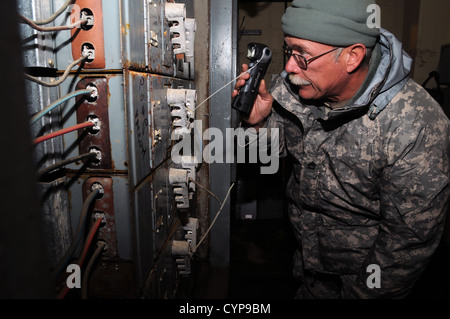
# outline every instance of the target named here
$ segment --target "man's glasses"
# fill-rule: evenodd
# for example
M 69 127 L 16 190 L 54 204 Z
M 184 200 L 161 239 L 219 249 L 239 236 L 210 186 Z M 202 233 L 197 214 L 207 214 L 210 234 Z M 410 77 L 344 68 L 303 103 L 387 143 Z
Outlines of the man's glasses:
M 327 54 L 337 50 L 340 48 L 338 47 L 337 47 L 331 50 L 317 56 L 311 58 L 307 60 L 305 57 L 299 54 L 293 53 L 292 49 L 286 45 L 283 48 L 285 54 L 288 59 L 289 59 L 294 56 L 294 59 L 300 68 L 304 70 L 307 70 L 308 63 L 310 63 L 315 60 Z

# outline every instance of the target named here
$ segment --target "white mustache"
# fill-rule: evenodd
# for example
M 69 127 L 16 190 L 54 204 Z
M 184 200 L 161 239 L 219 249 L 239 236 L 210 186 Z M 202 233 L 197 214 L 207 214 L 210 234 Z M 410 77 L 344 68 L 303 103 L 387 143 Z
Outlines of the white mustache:
M 289 76 L 289 80 L 290 80 L 292 84 L 299 86 L 306 86 L 311 85 L 311 82 L 308 81 L 303 79 L 297 75 L 293 74 L 292 74 L 290 75 Z

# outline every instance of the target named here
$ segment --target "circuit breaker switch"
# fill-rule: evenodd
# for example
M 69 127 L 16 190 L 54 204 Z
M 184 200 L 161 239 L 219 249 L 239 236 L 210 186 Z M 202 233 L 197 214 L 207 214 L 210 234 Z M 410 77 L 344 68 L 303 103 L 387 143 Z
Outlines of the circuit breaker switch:
M 169 29 L 171 36 L 171 41 L 173 45 L 173 51 L 175 55 L 184 55 L 186 52 L 186 30 L 185 25 L 186 13 L 186 9 L 185 4 L 175 3 L 165 3 L 165 16 L 167 20 L 171 23 L 171 27 Z
M 189 200 L 188 177 L 188 171 L 184 169 L 169 168 L 169 182 L 173 189 L 176 205 L 178 209 L 189 208 Z
M 166 97 L 168 105 L 172 108 L 171 115 L 173 119 L 174 133 L 174 140 L 180 139 L 183 135 L 190 134 L 191 130 L 192 130 L 195 117 L 195 110 L 197 94 L 196 95 L 196 90 L 186 89 L 167 89 Z
M 191 274 L 191 270 L 190 259 L 192 255 L 191 242 L 189 241 L 180 241 L 174 240 L 172 244 L 172 255 L 175 259 L 177 267 L 179 274 L 183 275 L 187 275 Z
M 189 241 L 183 241 L 185 240 L 180 241 L 174 240 L 172 244 L 172 255 L 175 256 L 181 256 L 190 255 L 191 253 L 191 246 L 190 248 L 191 242 Z
M 187 184 L 188 182 L 188 171 L 184 169 L 180 169 L 170 168 L 169 173 L 169 182 L 171 185 L 178 184 Z

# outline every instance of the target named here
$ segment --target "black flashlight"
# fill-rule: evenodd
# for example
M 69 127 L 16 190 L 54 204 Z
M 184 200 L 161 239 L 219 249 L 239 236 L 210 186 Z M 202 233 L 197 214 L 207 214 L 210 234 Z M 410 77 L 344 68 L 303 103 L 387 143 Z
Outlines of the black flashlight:
M 262 79 L 263 79 L 272 58 L 272 52 L 266 45 L 258 43 L 249 43 L 247 57 L 250 60 L 249 67 L 250 78 L 246 82 L 244 86 L 240 89 L 239 93 L 233 101 L 232 107 L 241 112 L 248 114 L 251 112 L 253 105 L 258 94 L 258 90 Z

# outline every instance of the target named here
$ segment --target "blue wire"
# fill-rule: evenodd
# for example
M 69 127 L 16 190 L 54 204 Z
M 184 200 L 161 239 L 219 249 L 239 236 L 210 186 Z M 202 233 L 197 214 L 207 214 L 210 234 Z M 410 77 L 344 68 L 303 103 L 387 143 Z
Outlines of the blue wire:
M 34 115 L 31 119 L 31 124 L 35 123 L 37 121 L 41 118 L 46 114 L 53 110 L 56 107 L 60 105 L 70 99 L 77 96 L 87 94 L 92 92 L 92 91 L 88 89 L 84 89 L 82 90 L 74 91 L 59 99 L 54 102 L 46 107 L 42 110 Z

